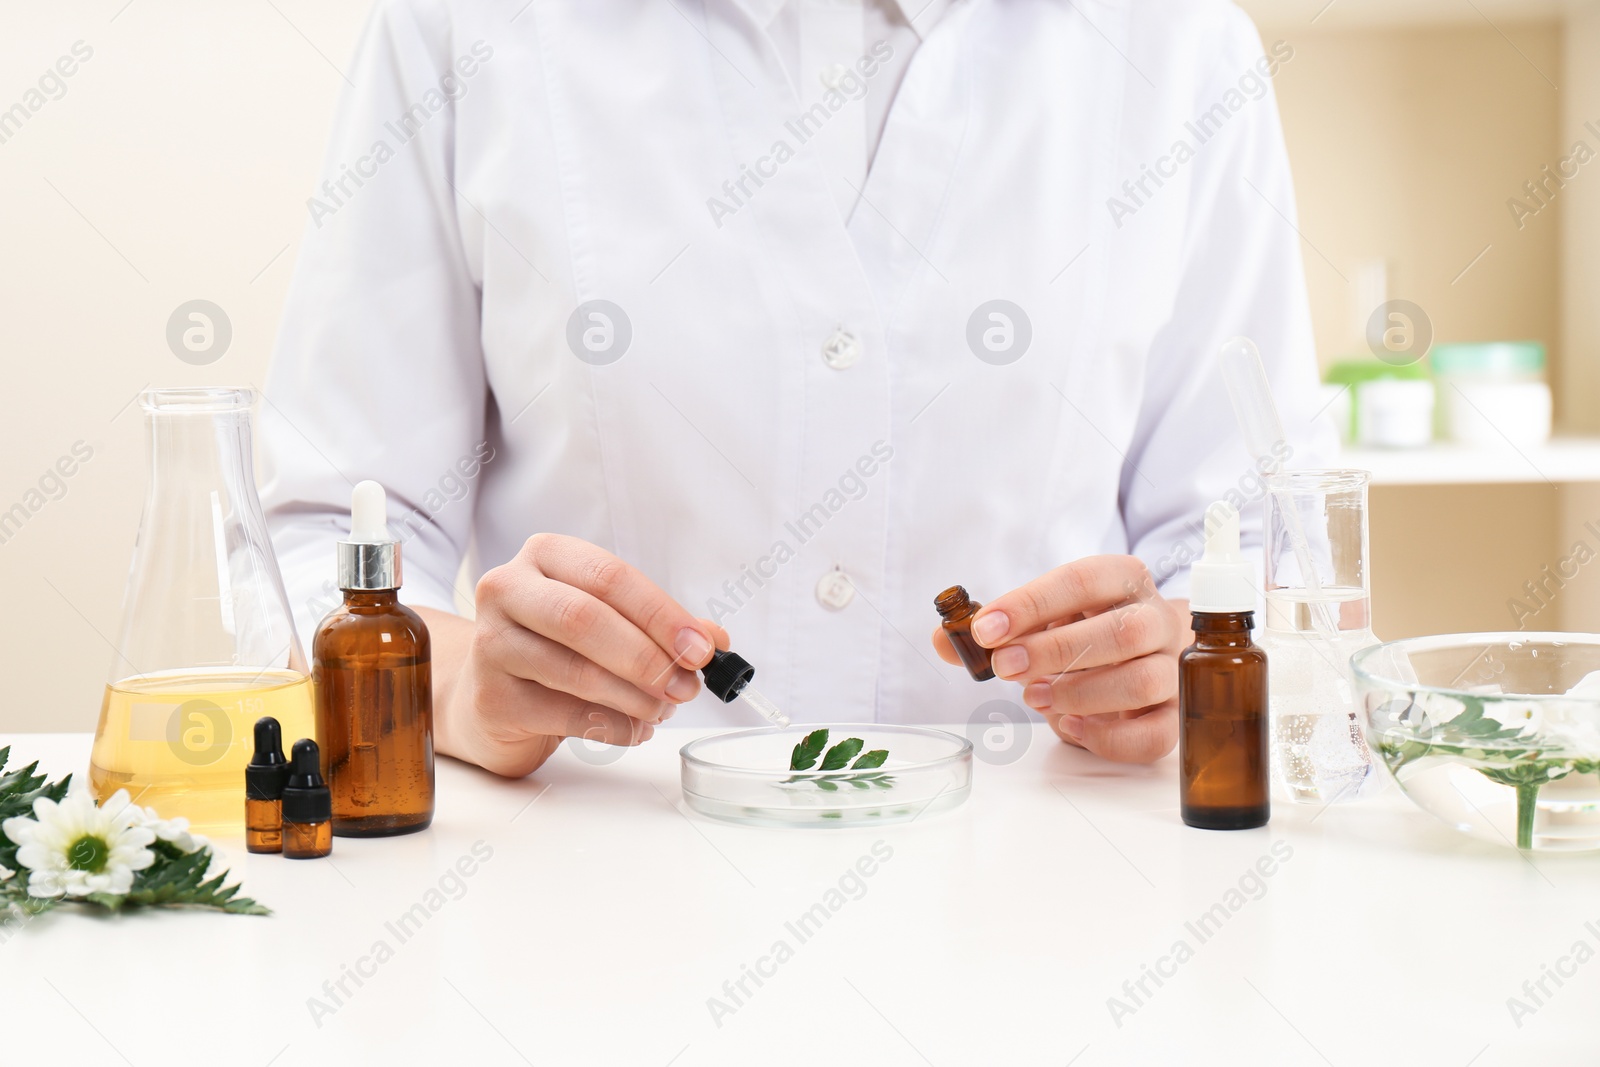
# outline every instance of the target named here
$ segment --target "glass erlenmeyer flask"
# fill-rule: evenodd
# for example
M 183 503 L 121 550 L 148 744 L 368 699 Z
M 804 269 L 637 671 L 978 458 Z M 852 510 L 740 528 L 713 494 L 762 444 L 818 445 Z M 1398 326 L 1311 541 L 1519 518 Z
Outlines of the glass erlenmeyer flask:
M 89 778 L 98 799 L 124 787 L 138 804 L 155 808 L 164 818 L 186 816 L 197 829 L 236 833 L 243 825 L 244 767 L 249 760 L 255 719 L 270 714 L 280 721 L 285 739 L 314 736 L 311 683 L 255 488 L 250 432 L 251 390 L 238 388 L 151 389 L 140 396 L 148 428 L 150 480 L 124 600 L 122 624 L 93 748 Z

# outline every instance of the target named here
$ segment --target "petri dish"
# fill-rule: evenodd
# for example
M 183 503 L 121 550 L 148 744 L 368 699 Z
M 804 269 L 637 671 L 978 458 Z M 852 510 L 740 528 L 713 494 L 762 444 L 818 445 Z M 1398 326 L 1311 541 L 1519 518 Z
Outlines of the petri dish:
M 939 729 L 885 724 L 797 723 L 785 728 L 765 727 L 712 735 L 689 742 L 680 751 L 682 788 L 688 805 L 697 812 L 724 821 L 763 827 L 829 828 L 904 822 L 954 809 L 965 802 L 971 789 L 973 745 L 965 738 Z M 829 746 L 850 738 L 863 739 L 862 751 L 887 750 L 889 757 L 880 768 L 790 771 L 791 751 L 806 735 L 821 728 L 829 730 Z

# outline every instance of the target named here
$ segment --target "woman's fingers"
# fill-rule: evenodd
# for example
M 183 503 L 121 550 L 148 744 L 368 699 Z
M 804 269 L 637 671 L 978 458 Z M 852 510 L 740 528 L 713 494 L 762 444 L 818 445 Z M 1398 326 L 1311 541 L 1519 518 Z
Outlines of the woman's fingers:
M 490 669 L 473 681 L 471 713 L 458 724 L 459 749 L 453 754 L 467 758 L 494 773 L 518 778 L 541 766 L 565 737 L 579 737 L 602 743 L 629 746 L 643 743 L 653 735 L 653 725 L 611 709 L 549 688 L 522 677 Z
M 675 705 L 654 697 L 571 649 L 535 632 L 517 626 L 508 626 L 489 633 L 480 639 L 485 660 L 512 675 L 539 683 L 549 689 L 568 694 L 592 703 L 601 704 L 646 722 L 659 723 L 669 716 Z
M 996 649 L 990 661 L 999 677 L 1015 680 L 1047 679 L 1068 671 L 1077 671 L 1120 663 L 1167 649 L 1172 643 L 1175 621 L 1163 602 L 1148 603 L 1136 601 L 1070 624 L 1038 630 Z
M 1151 763 L 1170 753 L 1177 743 L 1178 733 L 1177 701 L 1173 700 L 1141 712 L 1080 716 L 1071 714 L 1051 716 L 1052 724 L 1063 739 L 1108 760 L 1126 763 Z
M 1158 652 L 1117 664 L 1063 674 L 1051 679 L 1033 682 L 1024 689 L 1024 702 L 1036 710 L 1083 716 L 1128 712 L 1151 707 L 1176 698 L 1178 682 L 1177 661 L 1171 656 Z
M 518 562 L 524 565 L 501 567 L 487 573 L 478 586 L 479 611 L 501 615 L 508 625 L 537 633 L 639 689 L 649 700 L 682 703 L 697 695 L 699 682 L 692 670 L 678 663 L 702 663 L 710 659 L 712 641 L 701 631 L 701 624 L 635 570 L 600 549 L 566 538 L 540 536 L 529 540 Z M 608 600 L 590 590 L 597 590 L 626 608 L 683 650 L 669 654 L 660 643 Z M 543 567 L 581 584 L 574 584 L 552 577 Z M 647 610 L 645 601 L 662 601 Z
M 542 574 L 554 581 L 585 591 L 633 625 L 678 665 L 691 671 L 709 663 L 714 647 L 714 635 L 706 631 L 703 620 L 696 619 L 661 588 L 628 563 L 588 542 L 562 535 L 544 534 L 531 538 L 523 551 Z M 580 653 L 593 650 L 581 647 Z
M 1150 575 L 1143 562 L 1136 557 L 1123 555 L 1098 555 L 1068 563 L 988 602 L 974 617 L 972 632 L 979 643 L 991 649 L 1064 618 L 1093 612 L 1135 599 L 1150 585 Z
M 704 629 L 705 633 L 709 635 L 717 649 L 727 650 L 730 646 L 730 640 L 727 631 L 718 624 L 711 620 L 702 618 L 696 620 Z M 696 669 L 705 664 L 696 664 Z M 687 662 L 682 664 L 688 666 Z

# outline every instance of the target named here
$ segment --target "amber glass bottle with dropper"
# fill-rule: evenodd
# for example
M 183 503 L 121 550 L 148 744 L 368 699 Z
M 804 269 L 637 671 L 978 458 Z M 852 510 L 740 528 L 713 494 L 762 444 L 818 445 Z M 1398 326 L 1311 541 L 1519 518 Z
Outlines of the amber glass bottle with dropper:
M 351 537 L 337 545 L 338 581 L 345 600 L 320 623 L 313 642 L 313 676 L 317 725 L 325 777 L 332 794 L 332 830 L 336 836 L 386 836 L 423 830 L 432 822 L 435 800 L 430 637 L 422 618 L 397 600 L 401 581 L 400 546 L 387 530 L 385 492 L 379 483 L 364 480 L 353 492 Z
M 278 853 L 282 851 L 282 795 L 291 771 L 282 749 L 281 725 L 276 718 L 265 716 L 257 720 L 254 727 L 254 750 L 251 761 L 245 768 L 246 790 L 246 848 L 251 853 Z
M 1219 501 L 1206 511 L 1206 551 L 1192 567 L 1190 604 L 1195 642 L 1181 654 L 1179 688 L 1181 817 L 1188 826 L 1218 830 L 1248 829 L 1265 825 L 1270 817 L 1267 664 L 1266 653 L 1251 640 L 1257 585 L 1239 550 L 1239 515 L 1231 505 Z
M 287 859 L 312 859 L 330 855 L 332 844 L 332 807 L 329 790 L 320 772 L 320 754 L 316 741 L 302 738 L 293 745 L 291 759 L 291 773 L 283 787 L 281 852 Z

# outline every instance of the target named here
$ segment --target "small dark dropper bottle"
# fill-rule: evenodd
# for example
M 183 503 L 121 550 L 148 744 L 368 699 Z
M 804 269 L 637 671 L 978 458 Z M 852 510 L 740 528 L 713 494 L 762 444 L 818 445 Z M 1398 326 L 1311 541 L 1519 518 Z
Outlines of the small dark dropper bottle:
M 1268 718 L 1268 668 L 1266 652 L 1250 640 L 1256 599 L 1252 573 L 1239 552 L 1239 515 L 1231 505 L 1221 501 L 1207 509 L 1205 552 L 1192 568 L 1190 605 L 1195 642 L 1180 655 L 1179 701 L 1181 818 L 1188 826 L 1217 830 L 1249 829 L 1265 825 L 1270 818 Z
M 963 586 L 957 585 L 944 590 L 935 598 L 935 605 L 941 617 L 943 631 L 973 679 L 980 681 L 989 680 L 995 677 L 991 664 L 991 651 L 977 643 L 971 633 L 972 618 L 981 607 L 980 603 L 971 601 L 969 595 Z
M 283 819 L 282 853 L 286 858 L 297 859 L 321 858 L 330 854 L 332 838 L 332 810 L 331 793 L 321 774 L 319 749 L 314 739 L 300 739 L 293 745 L 291 774 L 284 788 L 282 805 Z
M 246 847 L 250 853 L 278 853 L 282 851 L 282 796 L 291 768 L 282 751 L 281 726 L 275 718 L 267 716 L 257 720 L 254 727 L 254 750 L 252 758 L 245 771 L 246 793 Z

